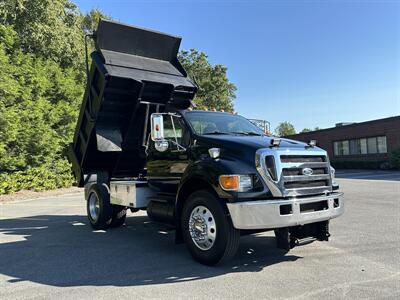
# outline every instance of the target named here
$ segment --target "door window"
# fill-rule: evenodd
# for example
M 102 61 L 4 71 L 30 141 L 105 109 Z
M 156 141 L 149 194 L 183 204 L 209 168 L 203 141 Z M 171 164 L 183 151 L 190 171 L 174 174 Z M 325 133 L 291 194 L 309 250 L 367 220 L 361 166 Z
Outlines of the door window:
M 178 117 L 170 116 L 166 115 L 164 118 L 164 135 L 165 139 L 172 141 L 174 141 L 181 145 L 185 147 L 188 145 L 189 138 L 187 130 L 185 129 L 185 125 L 182 119 Z

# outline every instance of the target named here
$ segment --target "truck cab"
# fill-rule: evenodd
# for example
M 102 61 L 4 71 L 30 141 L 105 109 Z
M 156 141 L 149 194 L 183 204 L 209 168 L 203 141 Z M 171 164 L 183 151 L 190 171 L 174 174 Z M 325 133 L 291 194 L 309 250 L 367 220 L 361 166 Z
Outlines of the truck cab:
M 96 50 L 92 55 L 92 66 L 74 140 L 70 147 L 69 156 L 79 185 L 84 187 L 89 221 L 93 228 L 104 229 L 123 226 L 128 211 L 146 210 L 150 220 L 171 225 L 176 231 L 176 242 L 185 242 L 193 258 L 202 264 L 213 265 L 231 259 L 237 251 L 241 235 L 274 229 L 278 247 L 288 250 L 308 240 L 328 241 L 329 237 L 329 220 L 339 216 L 344 212 L 343 194 L 339 192 L 326 151 L 317 147 L 315 140 L 306 143 L 270 136 L 243 116 L 234 113 L 194 110 L 192 100 L 197 90 L 176 58 L 180 38 L 108 21 L 101 21 L 96 36 Z

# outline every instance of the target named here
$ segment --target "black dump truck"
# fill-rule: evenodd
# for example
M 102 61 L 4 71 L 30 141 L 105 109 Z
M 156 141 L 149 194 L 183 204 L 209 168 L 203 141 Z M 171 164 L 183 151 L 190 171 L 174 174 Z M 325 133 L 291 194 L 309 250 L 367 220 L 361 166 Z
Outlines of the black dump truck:
M 201 263 L 211 265 L 228 260 L 236 253 L 241 235 L 270 230 L 274 230 L 278 247 L 288 250 L 297 245 L 310 240 L 328 241 L 329 235 L 329 220 L 339 216 L 344 212 L 343 194 L 339 192 L 326 151 L 317 147 L 314 140 L 307 143 L 268 136 L 243 116 L 222 112 L 194 110 L 192 101 L 198 88 L 188 77 L 177 57 L 181 39 L 175 36 L 109 21 L 102 20 L 93 36 L 95 44 L 87 85 L 73 141 L 68 154 L 79 186 L 85 188 L 88 218 L 93 229 L 104 229 L 123 225 L 128 210 L 135 212 L 145 209 L 151 220 L 171 225 L 176 229 L 176 243 L 185 242 L 193 258 Z

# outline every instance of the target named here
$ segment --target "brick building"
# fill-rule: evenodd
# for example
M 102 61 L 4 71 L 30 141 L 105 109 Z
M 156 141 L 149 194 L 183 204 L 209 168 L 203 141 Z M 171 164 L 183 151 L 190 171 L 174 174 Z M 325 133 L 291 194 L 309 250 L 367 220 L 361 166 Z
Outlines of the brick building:
M 337 167 L 353 167 L 376 168 L 381 167 L 383 163 L 388 161 L 390 152 L 400 147 L 400 116 L 387 118 L 359 123 L 342 123 L 336 124 L 336 127 L 292 135 L 288 138 L 307 142 L 311 140 L 317 140 L 317 145 L 327 151 L 333 165 Z

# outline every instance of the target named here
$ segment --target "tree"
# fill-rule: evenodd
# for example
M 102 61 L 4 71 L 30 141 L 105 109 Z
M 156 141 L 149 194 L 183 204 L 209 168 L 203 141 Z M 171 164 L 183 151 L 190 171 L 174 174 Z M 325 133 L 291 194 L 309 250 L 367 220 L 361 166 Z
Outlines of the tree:
M 85 76 L 85 52 L 84 35 L 96 29 L 100 18 L 110 19 L 100 11 L 95 9 L 85 15 L 69 0 L 0 0 L 0 194 L 12 192 L 25 188 L 36 189 L 47 189 L 71 185 L 73 180 L 70 166 L 65 156 L 68 145 L 72 140 L 86 83 Z M 199 105 L 232 111 L 235 87 L 226 77 L 227 68 L 221 65 L 211 65 L 204 53 L 192 50 L 181 52 L 180 57 L 190 76 L 199 84 L 200 90 L 195 100 Z
M 83 33 L 80 25 L 83 17 L 72 2 L 61 0 L 50 1 L 44 0 L 5 0 L 0 3 L 0 194 L 14 191 L 24 188 L 46 189 L 70 185 L 72 181 L 71 169 L 65 157 L 65 149 L 72 138 L 85 83 L 82 79 L 84 75 L 84 54 Z
M 100 19 L 104 19 L 111 20 L 111 16 L 106 15 L 98 9 L 92 9 L 88 14 L 84 15 L 82 20 L 81 27 L 84 33 L 90 33 L 94 32 L 97 28 Z
M 53 60 L 58 63 L 63 67 L 76 67 L 83 70 L 82 68 L 84 61 L 84 48 L 83 33 L 80 25 L 82 20 L 82 16 L 75 4 L 68 0 L 2 0 L 3 4 L 0 7 L 0 23 L 4 25 L 11 25 L 18 35 L 18 45 L 23 52 L 30 53 L 43 58 Z
M 84 85 L 76 81 L 76 70 L 69 68 L 63 69 L 54 61 L 37 58 L 23 52 L 15 47 L 17 33 L 11 28 L 0 24 L 0 126 L 2 134 L 0 134 L 0 155 L 0 168 L 1 172 L 23 170 L 29 167 L 38 167 L 55 160 L 61 158 L 68 142 L 72 139 L 73 129 L 78 113 L 78 109 L 82 96 Z
M 233 100 L 235 99 L 236 86 L 232 83 L 231 83 L 227 77 L 227 67 L 219 64 L 213 65 L 209 62 L 206 54 L 193 49 L 189 51 L 181 51 L 179 54 L 179 59 L 189 76 L 198 86 L 198 91 L 194 100 L 195 104 L 201 109 L 207 108 L 220 110 L 222 109 L 226 111 L 232 112 L 234 108 Z
M 311 132 L 312 130 L 308 128 L 305 128 L 300 132 L 303 133 Z
M 278 136 L 282 137 L 296 134 L 296 131 L 293 125 L 290 123 L 286 121 L 285 122 L 281 122 L 275 130 L 275 134 Z

